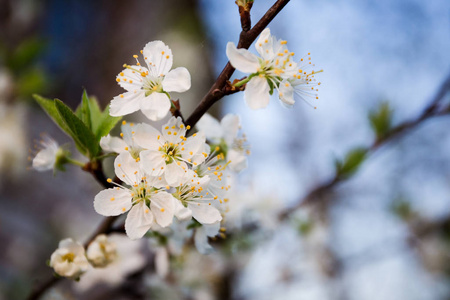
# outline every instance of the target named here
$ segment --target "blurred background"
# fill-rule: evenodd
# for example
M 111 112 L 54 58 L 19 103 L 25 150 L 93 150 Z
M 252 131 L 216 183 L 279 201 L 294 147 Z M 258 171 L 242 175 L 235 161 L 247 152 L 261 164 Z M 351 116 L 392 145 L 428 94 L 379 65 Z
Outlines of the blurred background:
M 209 255 L 201 255 L 192 247 L 170 256 L 170 271 L 159 246 L 153 240 L 132 242 L 122 236 L 113 236 L 119 246 L 120 262 L 101 272 L 92 271 L 78 282 L 60 281 L 42 299 L 268 299 L 347 300 L 450 299 L 450 98 L 447 92 L 440 97 L 441 112 L 409 125 L 412 129 L 374 148 L 379 138 L 368 115 L 383 108 L 392 113 L 391 127 L 400 126 L 421 116 L 450 74 L 450 3 L 445 0 L 386 0 L 369 2 L 345 0 L 292 0 L 269 26 L 273 34 L 285 40 L 298 59 L 309 52 L 318 69 L 323 68 L 318 100 L 308 100 L 317 110 L 301 100 L 291 109 L 282 108 L 275 96 L 265 110 L 253 111 L 245 106 L 242 93 L 224 97 L 210 112 L 219 118 L 228 113 L 238 113 L 251 147 L 249 167 L 233 179 L 233 190 L 226 219 L 227 237 L 211 241 L 216 251 Z M 103 188 L 88 174 L 73 166 L 55 174 L 32 171 L 27 158 L 37 151 L 33 148 L 44 132 L 78 154 L 68 138 L 58 129 L 32 99 L 32 93 L 60 99 L 73 108 L 79 104 L 83 88 L 105 105 L 122 90 L 115 82 L 115 76 L 149 40 L 162 40 L 172 48 L 175 67 L 185 66 L 192 74 L 192 88 L 187 93 L 171 96 L 180 99 L 181 112 L 188 117 L 226 63 L 225 46 L 228 41 L 238 42 L 240 29 L 238 9 L 234 1 L 180 0 L 153 1 L 25 0 L 0 0 L 0 244 L 0 299 L 25 299 L 33 286 L 53 273 L 45 263 L 61 239 L 70 237 L 83 242 L 102 219 L 93 209 L 93 198 Z M 372 149 L 351 172 L 337 176 L 336 160 L 345 162 L 354 149 Z M 255 0 L 251 14 L 254 25 L 274 1 Z M 281 212 L 306 198 L 308 203 L 282 220 L 277 217 Z M 145 121 L 139 112 L 125 119 Z M 245 76 L 236 72 L 233 79 Z

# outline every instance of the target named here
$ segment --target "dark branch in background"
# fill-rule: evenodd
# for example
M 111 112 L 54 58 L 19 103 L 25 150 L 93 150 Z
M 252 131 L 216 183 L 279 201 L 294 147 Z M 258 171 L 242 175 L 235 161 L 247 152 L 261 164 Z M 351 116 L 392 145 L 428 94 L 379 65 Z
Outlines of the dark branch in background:
M 404 122 L 394 127 L 383 136 L 375 140 L 373 144 L 367 148 L 367 156 L 368 156 L 384 145 L 396 138 L 398 138 L 410 131 L 415 129 L 425 121 L 431 118 L 450 114 L 450 104 L 445 105 L 441 102 L 450 90 L 450 74 L 446 79 L 433 99 L 423 112 L 423 113 L 416 118 L 412 120 Z M 336 185 L 351 177 L 345 177 L 341 176 L 336 172 L 335 176 L 331 179 L 320 185 L 312 190 L 295 205 L 282 211 L 279 215 L 279 219 L 282 220 L 288 217 L 299 208 L 328 198 L 327 195 L 333 190 Z
M 244 87 L 237 88 L 232 86 L 229 80 L 235 70 L 228 62 L 227 64 L 208 92 L 201 101 L 193 113 L 184 123 L 193 127 L 197 122 L 216 101 L 220 100 L 223 96 L 242 91 Z M 273 19 L 290 0 L 278 0 L 266 13 L 254 27 L 250 30 L 250 5 L 246 13 L 241 13 L 241 8 L 240 10 L 242 29 L 238 45 L 238 48 L 248 48 L 262 31 Z M 114 216 L 105 218 L 96 230 L 91 235 L 84 245 L 86 247 L 94 240 L 96 236 L 103 233 L 118 232 L 122 232 L 123 226 L 113 229 L 113 224 L 118 217 Z M 106 188 L 114 187 L 108 182 L 104 173 L 100 162 L 89 162 L 83 169 L 93 175 L 96 180 Z M 42 282 L 42 284 L 35 288 L 27 299 L 30 300 L 36 300 L 44 293 L 61 279 L 61 277 L 53 277 Z M 182 117 L 178 101 L 172 101 L 173 105 L 171 111 L 173 115 Z
M 227 82 L 231 77 L 235 70 L 229 62 L 228 62 L 210 89 L 198 105 L 194 111 L 185 122 L 186 125 L 189 125 L 193 128 L 198 121 L 209 109 L 212 105 L 226 95 L 224 90 L 227 86 Z M 278 0 L 266 13 L 253 28 L 247 31 L 243 29 L 241 32 L 237 48 L 243 48 L 248 49 L 250 45 L 254 42 L 256 38 L 264 29 L 284 7 L 290 0 Z
M 179 99 L 175 100 L 171 100 L 172 105 L 170 109 L 171 115 L 177 118 L 178 117 L 180 117 L 183 123 L 185 122 L 184 119 L 184 118 L 180 110 L 180 108 Z

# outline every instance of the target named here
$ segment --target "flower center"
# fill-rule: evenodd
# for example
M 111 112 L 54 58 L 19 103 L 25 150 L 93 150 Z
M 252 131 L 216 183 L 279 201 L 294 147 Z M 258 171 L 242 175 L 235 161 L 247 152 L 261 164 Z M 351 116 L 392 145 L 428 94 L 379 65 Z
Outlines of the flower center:
M 62 259 L 65 261 L 68 261 L 70 263 L 74 261 L 75 255 L 72 253 L 68 253 L 63 256 L 62 255 Z
M 146 76 L 143 81 L 143 89 L 145 92 L 145 96 L 148 96 L 154 92 L 158 92 L 159 93 L 163 92 L 162 83 L 162 81 L 163 77 L 160 77 Z
M 178 161 L 181 156 L 179 146 L 178 144 L 169 143 L 165 143 L 159 150 L 163 153 L 163 157 L 165 158 L 166 164 L 169 164 L 175 161 Z

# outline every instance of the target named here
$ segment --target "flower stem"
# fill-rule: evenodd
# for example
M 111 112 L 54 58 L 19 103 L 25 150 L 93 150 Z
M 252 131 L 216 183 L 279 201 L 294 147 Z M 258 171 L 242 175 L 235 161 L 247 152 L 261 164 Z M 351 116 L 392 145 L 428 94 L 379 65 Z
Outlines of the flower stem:
M 245 84 L 250 81 L 250 80 L 253 76 L 251 74 L 250 76 L 232 85 L 235 87 L 239 87 Z
M 84 167 L 85 165 L 86 164 L 82 162 L 68 157 L 64 158 L 68 161 L 67 162 L 77 166 Z

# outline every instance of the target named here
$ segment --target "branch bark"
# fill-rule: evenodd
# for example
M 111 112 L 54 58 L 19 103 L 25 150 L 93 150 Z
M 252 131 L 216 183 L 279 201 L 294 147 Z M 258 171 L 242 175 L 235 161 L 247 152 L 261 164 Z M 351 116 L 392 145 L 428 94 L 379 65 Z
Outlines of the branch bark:
M 223 98 L 225 94 L 224 88 L 226 88 L 227 84 L 235 70 L 229 62 L 228 62 L 210 89 L 200 102 L 194 111 L 186 121 L 186 125 L 190 125 L 192 129 L 201 117 L 206 113 L 213 104 Z M 264 29 L 287 4 L 291 0 L 278 0 L 257 23 L 253 28 L 247 31 L 243 30 L 241 32 L 237 48 L 243 48 L 248 49 L 250 45 L 254 42 L 256 38 Z

